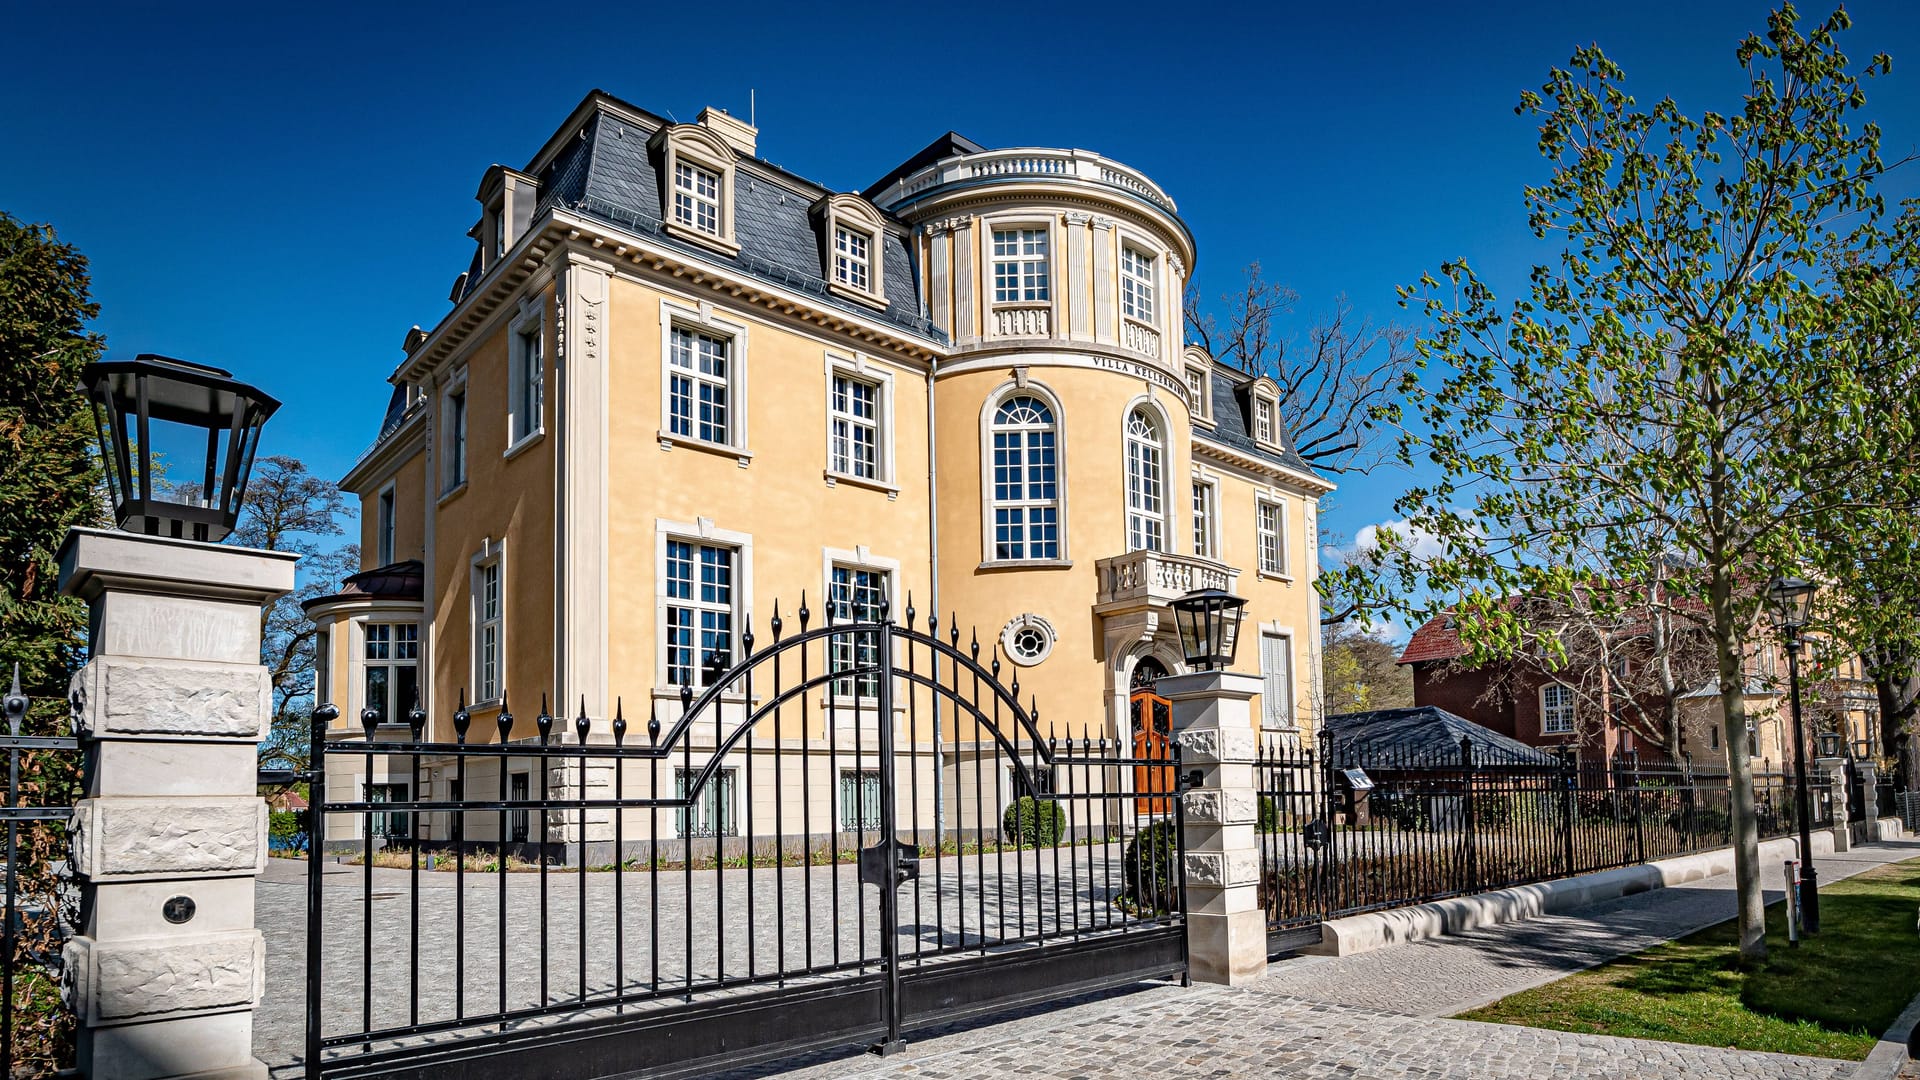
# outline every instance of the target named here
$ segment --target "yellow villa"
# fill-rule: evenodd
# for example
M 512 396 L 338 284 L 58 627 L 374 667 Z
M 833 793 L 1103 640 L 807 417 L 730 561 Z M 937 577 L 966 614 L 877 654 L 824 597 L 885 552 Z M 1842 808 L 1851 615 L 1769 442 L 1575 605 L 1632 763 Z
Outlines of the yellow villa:
M 1181 299 L 1197 250 L 1171 196 L 1138 170 L 1090 151 L 1028 147 L 990 150 L 949 132 L 858 193 L 833 191 L 756 157 L 756 128 L 715 108 L 678 124 L 594 91 L 520 169 L 494 165 L 480 178 L 473 261 L 452 285 L 450 310 L 430 329 L 409 330 L 380 435 L 341 482 L 362 501 L 362 571 L 307 608 L 320 630 L 319 696 L 342 710 L 330 735 L 405 740 L 416 699 L 431 740 L 452 741 L 457 710 L 470 743 L 534 739 L 544 701 L 557 738 L 611 741 L 616 714 L 642 739 L 650 719 L 671 728 L 690 689 L 742 654 L 749 629 L 765 649 L 776 602 L 790 636 L 804 595 L 813 620 L 900 618 L 908 601 L 946 637 L 952 620 L 1039 708 L 1044 734 L 1137 745 L 1167 722 L 1153 679 L 1185 671 L 1169 602 L 1195 588 L 1220 587 L 1247 601 L 1235 667 L 1264 676 L 1254 722 L 1277 740 L 1311 731 L 1320 653 L 1316 500 L 1333 489 L 1291 449 L 1274 384 L 1183 344 Z M 329 763 L 330 799 L 527 797 L 551 778 L 500 765 L 381 759 L 369 777 Z M 444 839 L 523 841 L 547 827 L 581 840 L 607 839 L 600 811 L 573 824 L 477 813 L 471 823 L 374 821 L 374 828 Z M 684 835 L 738 835 L 763 794 L 730 760 L 695 808 L 654 826 Z M 909 701 L 889 720 L 935 791 L 959 777 L 974 744 L 933 734 Z M 814 830 L 859 828 L 870 794 L 859 754 L 823 782 Z M 813 727 L 881 721 L 861 689 L 845 687 L 847 720 L 809 713 Z M 638 769 L 621 782 L 670 788 L 686 774 Z M 753 752 L 779 755 L 796 737 L 789 723 Z M 743 718 L 752 702 L 723 695 L 720 704 Z

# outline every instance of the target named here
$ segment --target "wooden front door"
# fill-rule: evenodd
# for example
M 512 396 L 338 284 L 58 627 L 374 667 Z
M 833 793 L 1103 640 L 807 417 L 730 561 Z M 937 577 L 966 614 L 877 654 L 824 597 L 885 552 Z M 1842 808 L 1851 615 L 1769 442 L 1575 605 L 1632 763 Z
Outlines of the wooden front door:
M 1154 692 L 1154 682 L 1167 674 L 1163 666 L 1150 657 L 1139 661 L 1131 679 L 1130 706 L 1133 756 L 1137 759 L 1170 760 L 1171 714 L 1170 701 Z M 1170 766 L 1143 766 L 1134 767 L 1134 786 L 1136 791 L 1151 796 L 1136 799 L 1136 812 L 1140 815 L 1165 815 L 1171 810 L 1167 796 L 1175 790 L 1174 769 Z

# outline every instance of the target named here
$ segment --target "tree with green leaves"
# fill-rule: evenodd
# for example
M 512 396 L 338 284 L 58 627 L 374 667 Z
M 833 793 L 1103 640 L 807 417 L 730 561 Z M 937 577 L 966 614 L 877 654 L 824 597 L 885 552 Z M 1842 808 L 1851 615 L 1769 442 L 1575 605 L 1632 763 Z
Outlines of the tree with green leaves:
M 1712 643 L 1732 782 L 1741 955 L 1758 959 L 1766 951 L 1743 671 L 1747 641 L 1767 629 L 1759 611 L 1770 578 L 1819 575 L 1877 511 L 1913 511 L 1920 381 L 1913 270 L 1920 262 L 1913 212 L 1890 212 L 1875 185 L 1884 169 L 1877 126 L 1861 122 L 1865 80 L 1889 69 L 1885 55 L 1857 68 L 1839 47 L 1850 18 L 1841 10 L 1809 26 L 1787 5 L 1734 50 L 1746 89 L 1733 109 L 1688 115 L 1670 96 L 1645 105 L 1628 92 L 1623 71 L 1596 46 L 1583 47 L 1537 91 L 1524 93 L 1517 113 L 1536 122 L 1548 176 L 1524 192 L 1532 232 L 1560 247 L 1556 259 L 1532 269 L 1526 297 L 1507 305 L 1463 262 L 1448 263 L 1402 295 L 1431 321 L 1400 402 L 1381 411 L 1401 428 L 1399 458 L 1431 466 L 1437 478 L 1405 493 L 1397 507 L 1415 531 L 1441 540 L 1441 555 L 1415 560 L 1403 538 L 1386 536 L 1375 558 L 1350 564 L 1343 584 L 1371 603 L 1454 610 L 1476 658 L 1506 657 L 1541 638 L 1509 597 L 1636 596 L 1671 566 L 1663 587 L 1692 593 Z
M 92 448 L 96 436 L 91 408 L 79 389 L 81 368 L 100 357 L 104 341 L 84 326 L 99 310 L 90 297 L 87 259 L 71 246 L 60 242 L 49 225 L 27 225 L 0 211 L 0 381 L 8 390 L 0 404 L 0 573 L 0 664 L 8 674 L 18 663 L 24 689 L 60 713 L 68 680 L 84 654 L 85 605 L 58 595 L 55 556 L 70 527 L 100 523 L 99 470 Z

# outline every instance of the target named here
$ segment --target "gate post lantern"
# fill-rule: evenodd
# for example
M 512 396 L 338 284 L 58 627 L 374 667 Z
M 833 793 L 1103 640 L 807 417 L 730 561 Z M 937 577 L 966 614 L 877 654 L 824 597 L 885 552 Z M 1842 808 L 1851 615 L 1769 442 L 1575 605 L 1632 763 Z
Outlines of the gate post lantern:
M 1250 703 L 1263 687 L 1259 676 L 1225 670 L 1232 664 L 1243 599 L 1208 589 L 1173 602 L 1191 673 L 1158 679 L 1155 692 L 1171 701 L 1171 724 L 1191 783 L 1184 796 L 1187 898 L 1186 918 L 1190 975 L 1198 981 L 1239 986 L 1265 974 L 1267 959 L 1266 914 L 1259 898 L 1260 862 L 1256 829 L 1258 803 L 1254 772 L 1258 744 Z
M 252 1012 L 264 989 L 264 942 L 253 922 L 254 878 L 265 868 L 268 810 L 257 792 L 256 745 L 268 732 L 273 689 L 260 657 L 262 605 L 293 589 L 295 554 L 219 547 L 237 519 L 260 423 L 276 402 L 212 369 L 144 356 L 130 363 L 92 365 L 83 377 L 101 418 L 103 446 L 121 530 L 72 529 L 59 552 L 61 590 L 89 604 L 89 661 L 72 682 L 73 723 L 92 751 L 83 794 L 70 822 L 71 862 L 81 894 L 82 922 L 63 950 L 65 991 L 77 1015 L 77 1060 L 80 1073 L 95 1080 L 153 1080 L 164 1077 L 253 1078 L 267 1075 L 252 1053 Z M 165 467 L 187 466 L 186 484 L 163 490 L 156 464 L 166 442 L 155 422 L 196 431 L 188 446 L 207 448 L 206 462 L 167 454 Z

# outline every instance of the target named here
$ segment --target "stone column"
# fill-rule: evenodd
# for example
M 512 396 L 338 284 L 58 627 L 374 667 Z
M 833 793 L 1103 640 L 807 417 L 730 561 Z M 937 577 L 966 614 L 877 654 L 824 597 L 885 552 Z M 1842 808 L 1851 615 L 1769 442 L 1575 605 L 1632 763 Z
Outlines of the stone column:
M 1843 853 L 1851 850 L 1851 833 L 1848 810 L 1848 794 L 1845 759 L 1837 757 L 1816 758 L 1816 780 L 1828 790 L 1831 813 L 1831 830 L 1835 853 Z
M 1171 701 L 1172 725 L 1181 750 L 1181 768 L 1199 780 L 1185 795 L 1187 926 L 1191 978 L 1204 982 L 1239 986 L 1264 975 L 1267 963 L 1266 914 L 1259 900 L 1260 859 L 1256 834 L 1257 800 L 1254 769 L 1258 742 L 1249 701 L 1263 689 L 1260 676 L 1233 672 L 1203 672 L 1160 679 L 1156 691 Z
M 256 745 L 268 732 L 272 690 L 260 657 L 261 605 L 293 588 L 295 555 L 107 531 L 75 529 L 60 549 L 61 589 L 90 605 L 90 661 L 73 680 L 75 730 L 92 741 L 85 793 L 72 818 L 71 857 L 82 895 L 83 921 L 63 952 L 67 994 L 78 1014 L 78 1071 L 93 1080 L 152 1080 L 159 1077 L 264 1078 L 267 1070 L 251 1053 L 252 1012 L 264 989 L 264 939 L 254 926 L 254 878 L 265 868 L 268 808 L 256 792 Z

